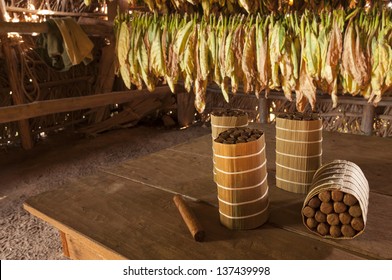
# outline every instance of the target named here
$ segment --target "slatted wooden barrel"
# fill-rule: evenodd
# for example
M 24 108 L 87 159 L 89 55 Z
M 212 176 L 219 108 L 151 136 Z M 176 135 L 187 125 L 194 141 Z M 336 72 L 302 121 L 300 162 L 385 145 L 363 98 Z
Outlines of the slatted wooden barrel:
M 321 119 L 311 120 L 293 120 L 278 117 L 276 120 L 276 186 L 287 191 L 306 194 L 310 188 L 313 176 L 317 169 L 320 167 L 322 158 L 322 123 Z
M 231 229 L 252 229 L 260 226 L 267 221 L 269 214 L 269 204 L 265 148 L 265 143 L 264 134 L 258 139 L 247 143 L 229 144 L 224 144 L 213 141 L 214 169 L 218 193 L 220 220 L 223 225 Z

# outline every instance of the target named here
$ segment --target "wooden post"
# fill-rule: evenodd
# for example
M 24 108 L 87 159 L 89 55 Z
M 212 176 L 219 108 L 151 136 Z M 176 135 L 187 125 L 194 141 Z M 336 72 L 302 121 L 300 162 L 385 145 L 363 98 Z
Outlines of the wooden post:
M 258 109 L 259 111 L 259 119 L 260 123 L 264 124 L 268 123 L 269 115 L 269 100 L 268 100 L 264 97 L 260 96 L 259 99 Z
M 26 103 L 25 98 L 22 92 L 20 83 L 23 80 L 19 72 L 18 67 L 18 61 L 15 50 L 11 47 L 9 39 L 6 34 L 1 34 L 0 39 L 1 37 L 2 46 L 5 59 L 9 82 L 12 93 L 12 99 L 14 104 L 17 105 Z M 22 148 L 28 150 L 33 147 L 33 142 L 30 125 L 28 119 L 18 121 L 19 133 L 21 141 Z M 0 0 L 0 22 L 6 21 L 6 6 L 4 0 Z
M 107 1 L 107 10 L 108 20 L 112 20 L 116 17 L 117 13 L 117 2 L 116 0 L 114 1 Z
M 68 258 L 70 258 L 70 255 L 69 251 L 67 239 L 66 235 L 63 231 L 59 230 L 60 237 L 62 244 L 63 255 Z
M 100 61 L 99 70 L 95 87 L 94 92 L 98 94 L 106 92 L 111 92 L 113 89 L 115 78 L 115 70 L 116 66 L 115 57 L 115 44 L 114 35 L 107 39 L 111 40 L 110 41 L 110 45 L 103 47 Z M 123 1 L 115 1 L 107 2 L 108 14 L 108 21 L 113 22 L 117 14 L 117 5 L 119 5 L 120 12 L 126 12 Z M 92 123 L 98 123 L 102 121 L 106 118 L 110 111 L 108 107 L 104 105 L 104 107 L 97 108 L 96 112 L 93 116 Z
M 192 91 L 189 93 L 184 90 L 182 91 L 181 91 L 176 94 L 177 100 L 177 117 L 180 127 L 186 127 L 192 124 L 195 116 L 196 111 L 194 105 L 195 96 Z
M 373 128 L 375 112 L 375 106 L 372 104 L 365 104 L 367 105 L 363 105 L 363 111 L 361 123 L 361 130 L 364 134 L 369 136 L 373 134 Z
M 117 6 L 121 13 L 127 12 L 129 8 L 129 5 L 127 0 L 116 0 L 114 1 L 107 1 L 107 6 L 108 12 L 107 12 L 109 21 L 110 20 L 113 20 L 117 14 Z

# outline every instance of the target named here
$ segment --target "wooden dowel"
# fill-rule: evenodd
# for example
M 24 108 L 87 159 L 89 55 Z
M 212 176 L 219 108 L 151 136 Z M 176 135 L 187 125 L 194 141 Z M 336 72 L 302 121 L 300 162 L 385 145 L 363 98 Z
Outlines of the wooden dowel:
M 201 225 L 194 214 L 191 210 L 186 204 L 181 195 L 174 195 L 173 200 L 181 215 L 189 230 L 193 237 L 196 241 L 200 242 L 204 241 L 205 233 Z

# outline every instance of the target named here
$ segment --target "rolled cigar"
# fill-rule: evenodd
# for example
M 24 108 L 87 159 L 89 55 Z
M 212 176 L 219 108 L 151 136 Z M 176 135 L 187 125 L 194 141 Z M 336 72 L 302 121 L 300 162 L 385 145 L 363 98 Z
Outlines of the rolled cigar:
M 343 235 L 343 236 L 348 237 L 352 237 L 356 234 L 355 230 L 350 226 L 352 225 L 342 225 L 341 230 L 341 231 Z
M 334 207 L 334 211 L 337 213 L 341 213 L 346 212 L 347 208 L 347 205 L 342 202 L 338 201 L 339 202 L 334 202 L 333 207 Z
M 334 226 L 339 225 L 340 221 L 339 222 L 339 217 L 337 213 L 331 213 L 327 215 L 327 221 L 329 225 Z
M 315 213 L 315 210 L 309 206 L 306 206 L 303 210 L 304 217 L 305 216 L 309 218 L 314 217 Z
M 360 218 L 353 218 L 351 221 L 351 225 L 354 230 L 360 231 L 364 229 L 364 222 L 362 217 L 358 217 Z
M 333 204 L 330 202 L 322 202 L 320 207 L 320 211 L 325 214 L 329 214 L 333 212 Z
M 320 223 L 319 225 L 318 223 L 317 229 L 318 233 L 322 235 L 323 235 L 323 236 L 328 234 L 330 230 L 330 226 L 328 224 L 324 223 Z
M 339 214 L 339 219 L 342 224 L 350 224 L 350 223 L 352 219 L 351 215 L 347 212 L 344 212 Z
M 358 204 L 351 206 L 349 209 L 349 213 L 352 217 L 356 217 L 356 218 L 361 216 L 362 214 L 361 208 L 360 208 L 359 204 Z
M 341 228 L 340 226 L 331 226 L 330 229 L 330 234 L 331 236 L 336 238 L 341 236 L 342 235 Z
M 352 206 L 358 202 L 358 200 L 352 195 L 347 193 L 344 195 L 343 202 L 348 206 Z
M 316 228 L 318 224 L 316 220 L 313 218 L 307 218 L 306 223 L 309 228 L 312 229 Z
M 315 209 L 319 208 L 321 203 L 320 199 L 316 196 L 311 199 L 310 200 L 308 203 L 309 206 Z
M 319 210 L 315 213 L 315 220 L 320 223 L 325 223 L 327 220 L 327 215 L 323 213 Z M 351 219 L 351 216 L 350 217 Z
M 338 202 L 343 200 L 344 193 L 338 190 L 335 190 L 331 191 L 331 196 L 333 201 Z
M 204 240 L 205 234 L 205 233 L 200 223 L 192 211 L 186 204 L 181 195 L 174 195 L 173 200 L 181 215 L 189 230 L 195 241 L 201 242 Z
M 323 191 L 318 194 L 318 198 L 323 202 L 329 202 L 331 198 L 331 192 L 327 190 L 325 191 Z

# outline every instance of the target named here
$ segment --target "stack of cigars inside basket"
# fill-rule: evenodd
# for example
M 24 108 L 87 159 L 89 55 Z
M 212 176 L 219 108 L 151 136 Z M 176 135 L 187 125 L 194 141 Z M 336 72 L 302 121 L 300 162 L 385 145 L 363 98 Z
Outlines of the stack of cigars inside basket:
M 211 122 L 213 143 L 213 166 L 214 180 L 217 186 L 219 206 L 220 222 L 229 229 L 252 229 L 260 226 L 267 221 L 269 214 L 269 203 L 264 133 L 258 129 L 248 127 L 248 117 L 245 112 L 236 110 L 227 110 L 214 113 L 211 118 Z

